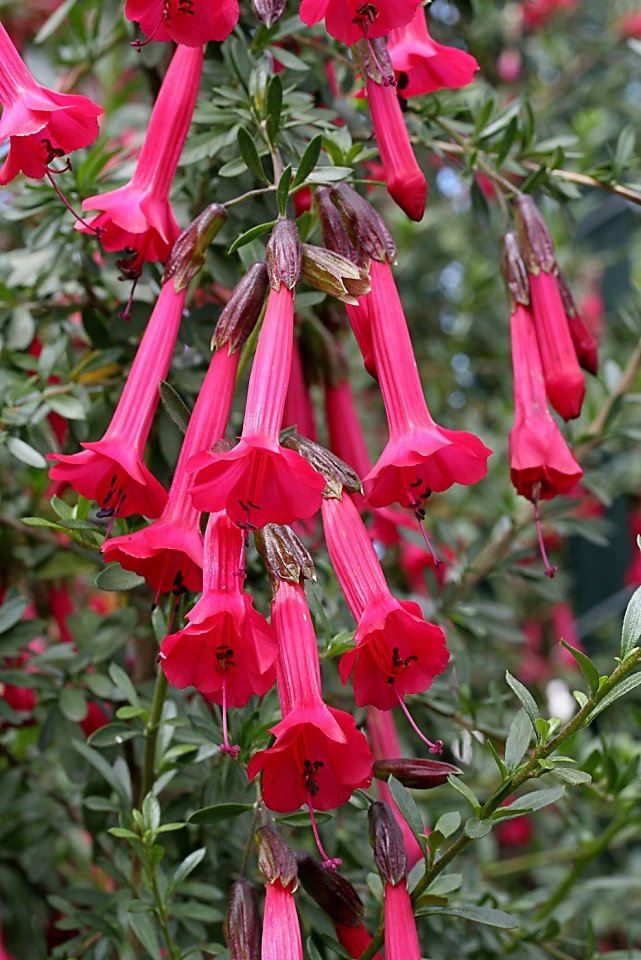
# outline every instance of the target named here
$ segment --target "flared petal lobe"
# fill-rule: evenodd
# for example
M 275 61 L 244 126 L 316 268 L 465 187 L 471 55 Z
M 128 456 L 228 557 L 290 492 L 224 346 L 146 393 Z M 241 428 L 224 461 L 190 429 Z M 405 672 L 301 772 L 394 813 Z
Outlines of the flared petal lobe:
M 425 8 L 419 6 L 412 21 L 404 27 L 392 31 L 388 38 L 388 49 L 397 79 L 399 93 L 405 98 L 427 94 L 443 88 L 455 89 L 465 86 L 472 82 L 475 71 L 480 69 L 476 59 L 465 51 L 435 42 L 428 33 Z
M 370 38 L 383 37 L 392 30 L 403 26 L 412 20 L 420 0 L 377 0 L 376 4 L 364 4 L 359 0 L 302 0 L 300 7 L 300 17 L 309 27 L 324 19 L 327 32 L 336 39 L 348 45 L 354 44 L 366 34 Z
M 142 32 L 150 39 L 160 42 L 174 42 L 183 46 L 200 47 L 210 41 L 222 41 L 228 36 L 238 21 L 239 13 L 238 0 L 127 0 L 125 11 L 126 18 L 139 24 Z

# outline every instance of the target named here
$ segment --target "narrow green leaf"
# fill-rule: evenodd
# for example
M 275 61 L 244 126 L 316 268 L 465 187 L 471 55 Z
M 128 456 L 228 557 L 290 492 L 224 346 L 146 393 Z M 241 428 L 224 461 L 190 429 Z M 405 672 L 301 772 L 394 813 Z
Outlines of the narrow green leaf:
M 206 848 L 202 847 L 194 851 L 185 857 L 176 869 L 171 879 L 169 887 L 171 892 L 177 885 L 189 876 L 193 871 L 201 862 L 205 856 L 206 852 Z
M 124 697 L 134 708 L 140 708 L 140 702 L 138 694 L 132 681 L 129 676 L 122 667 L 116 663 L 112 663 L 109 667 L 108 672 L 111 679 L 118 690 L 122 693 Z
M 130 740 L 142 735 L 142 731 L 132 729 L 129 725 L 115 722 L 108 724 L 93 732 L 87 741 L 91 747 L 102 748 L 115 745 L 119 745 L 126 741 Z
M 480 820 L 475 818 L 471 818 L 466 821 L 464 828 L 464 832 L 466 836 L 472 839 L 480 839 L 487 835 L 491 830 L 493 825 L 491 819 Z
M 538 738 L 539 732 L 536 721 L 540 716 L 538 708 L 534 699 L 525 686 L 508 672 L 507 670 L 505 676 L 506 681 L 521 703 L 528 716 Z
M 108 829 L 108 833 L 116 837 L 126 839 L 138 839 L 137 834 L 130 830 L 125 828 L 119 827 L 112 827 Z
M 503 911 L 491 908 L 472 905 L 458 905 L 442 907 L 435 906 L 426 908 L 419 911 L 420 915 L 435 915 L 455 917 L 502 929 L 514 929 L 518 927 L 518 922 L 508 914 Z
M 319 159 L 322 145 L 322 135 L 318 134 L 307 145 L 298 165 L 292 186 L 294 188 L 304 182 L 314 169 Z
M 161 380 L 159 387 L 160 398 L 163 406 L 174 423 L 184 435 L 186 432 L 190 417 L 190 413 L 186 404 L 174 387 L 165 380 Z
M 599 685 L 599 674 L 597 669 L 587 655 L 572 646 L 566 641 L 561 639 L 559 644 L 569 651 L 578 664 L 585 678 L 588 683 L 591 695 L 595 694 Z M 640 604 L 640 615 L 641 613 L 641 602 Z
M 505 763 L 509 771 L 512 772 L 517 768 L 528 748 L 532 732 L 532 728 L 529 717 L 525 710 L 521 709 L 517 713 L 509 727 L 506 744 L 505 753 Z
M 390 776 L 388 780 L 388 787 L 396 805 L 423 849 L 424 847 L 424 827 L 422 818 L 417 806 L 413 798 L 407 789 L 394 777 Z
M 153 833 L 155 833 L 160 825 L 161 815 L 160 805 L 157 799 L 152 793 L 148 793 L 143 800 L 142 809 L 145 827 Z
M 16 596 L 7 598 L 0 608 L 0 635 L 10 629 L 21 620 L 22 616 L 28 605 L 28 601 L 22 597 Z
M 639 586 L 632 596 L 627 606 L 623 622 L 621 638 L 620 655 L 621 659 L 625 659 L 636 645 L 637 646 L 641 637 L 641 588 Z
M 283 97 L 283 92 L 282 81 L 279 75 L 275 74 L 271 79 L 267 88 L 266 103 L 266 114 L 267 118 L 270 122 L 270 139 L 273 144 L 275 142 L 280 127 Z
M 58 697 L 58 705 L 61 712 L 67 719 L 73 722 L 79 722 L 83 720 L 87 712 L 86 694 L 81 690 L 73 687 L 64 687 L 61 691 Z
M 535 790 L 519 797 L 503 809 L 513 812 L 528 813 L 536 811 L 548 805 L 558 802 L 564 794 L 565 790 L 563 786 L 554 787 L 542 790 Z
M 491 116 L 495 105 L 493 98 L 489 98 L 482 106 L 478 114 L 474 127 L 473 138 L 475 139 L 483 134 L 483 131 Z
M 223 802 L 199 809 L 192 813 L 188 819 L 192 823 L 210 823 L 232 818 L 236 817 L 254 808 L 254 803 Z
M 269 182 L 263 167 L 256 147 L 252 138 L 246 129 L 241 126 L 238 130 L 237 139 L 239 150 L 242 158 L 248 168 L 254 175 L 258 179 L 266 183 Z
M 230 246 L 228 252 L 230 254 L 249 243 L 256 238 L 272 229 L 277 220 L 272 220 L 254 226 L 238 236 Z
M 590 783 L 593 777 L 587 772 L 582 770 L 578 770 L 572 767 L 556 767 L 550 772 L 556 777 L 573 786 Z
M 33 447 L 18 437 L 12 436 L 6 440 L 7 450 L 18 460 L 27 465 L 32 467 L 43 468 L 47 466 L 46 461 L 42 454 Z
M 118 775 L 117 771 L 110 765 L 100 753 L 82 741 L 74 740 L 72 746 L 103 778 L 119 795 L 126 804 L 129 804 L 131 799 L 123 781 Z
M 277 191 L 277 200 L 279 211 L 282 217 L 286 215 L 286 209 L 292 177 L 292 168 L 289 164 L 284 170 L 279 181 Z
M 161 960 L 161 953 L 153 923 L 150 917 L 144 913 L 130 913 L 128 921 L 137 938 L 153 960 Z
M 451 774 L 448 777 L 448 784 L 454 789 L 470 804 L 475 813 L 480 812 L 481 808 L 480 802 L 470 788 L 461 779 Z
M 307 829 L 311 828 L 311 820 L 308 811 L 301 810 L 293 813 L 283 815 L 276 818 L 276 821 L 281 824 L 292 827 L 299 827 Z M 332 819 L 331 814 L 321 811 L 315 811 L 315 818 L 318 823 L 323 823 Z
M 641 684 L 641 673 L 637 673 L 626 677 L 612 690 L 603 699 L 591 712 L 589 716 L 589 722 L 591 722 L 604 710 L 617 700 L 633 690 Z
M 122 568 L 116 563 L 111 563 L 98 573 L 95 579 L 95 585 L 99 588 L 108 591 L 127 591 L 132 589 L 145 583 L 144 578 L 131 571 L 127 571 Z
M 446 838 L 453 834 L 459 827 L 461 822 L 461 816 L 458 810 L 441 815 L 435 825 L 434 829 L 442 834 Z

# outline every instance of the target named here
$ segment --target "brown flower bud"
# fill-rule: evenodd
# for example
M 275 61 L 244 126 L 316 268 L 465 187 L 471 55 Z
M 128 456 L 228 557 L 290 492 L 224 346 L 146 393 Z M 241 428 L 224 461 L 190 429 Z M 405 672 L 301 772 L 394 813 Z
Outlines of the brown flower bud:
M 203 266 L 208 246 L 227 220 L 228 215 L 224 206 L 214 203 L 204 209 L 180 235 L 173 246 L 165 267 L 162 280 L 163 284 L 172 279 L 177 292 L 185 288 Z
M 368 273 L 365 269 L 361 269 L 345 257 L 328 249 L 308 244 L 303 244 L 302 269 L 302 277 L 313 287 L 331 295 L 344 302 L 357 305 L 359 296 L 368 293 L 370 289 Z
M 402 882 L 406 875 L 407 861 L 406 851 L 401 830 L 389 806 L 385 803 L 377 801 L 371 804 L 368 811 L 370 831 L 370 842 L 373 848 L 375 861 L 378 869 L 384 880 L 393 886 L 397 885 Z
M 396 259 L 396 247 L 389 231 L 377 211 L 347 183 L 341 183 L 330 189 L 331 198 L 338 209 L 353 245 L 362 256 L 383 261 L 387 259 L 393 263 Z
M 258 851 L 258 865 L 266 881 L 271 884 L 279 879 L 284 887 L 293 884 L 293 891 L 298 887 L 298 872 L 296 859 L 292 851 L 276 830 L 270 827 L 263 826 L 256 831 L 254 836 Z
M 306 853 L 298 852 L 296 856 L 298 865 L 299 878 L 305 890 L 328 915 L 334 924 L 349 927 L 356 927 L 360 925 L 364 911 L 363 903 L 351 883 L 337 871 L 327 869 L 317 860 Z
M 303 579 L 316 580 L 316 575 L 312 557 L 296 534 L 287 526 L 272 524 L 267 524 L 262 528 L 254 532 L 254 541 L 257 549 L 266 567 L 275 593 L 279 581 L 286 581 L 299 584 Z
M 597 343 L 579 312 L 564 275 L 557 268 L 556 277 L 571 336 L 580 366 L 588 372 L 594 375 L 598 374 L 598 360 Z
M 241 347 L 253 329 L 261 313 L 267 289 L 268 279 L 266 264 L 262 262 L 255 262 L 235 287 L 228 302 L 221 313 L 210 346 L 220 348 L 226 343 L 231 354 Z
M 342 460 L 318 443 L 296 433 L 289 435 L 282 440 L 282 445 L 297 452 L 305 458 L 318 473 L 325 477 L 327 484 L 323 494 L 325 498 L 341 499 L 343 489 L 350 493 L 362 493 L 362 487 L 360 479 L 355 470 Z
M 269 28 L 279 20 L 284 10 L 286 4 L 286 0 L 252 0 L 252 6 L 257 20 Z
M 228 906 L 224 922 L 224 934 L 226 943 L 229 949 L 230 960 L 260 960 L 261 950 L 261 927 L 257 899 L 254 885 L 246 879 L 240 879 L 233 882 L 230 888 L 228 900 Z
M 274 290 L 279 290 L 281 282 L 290 290 L 294 289 L 300 277 L 302 257 L 302 247 L 297 227 L 293 221 L 281 217 L 275 224 L 266 248 L 266 260 L 270 284 Z
M 330 189 L 325 187 L 320 187 L 315 192 L 315 200 L 325 247 L 341 255 L 359 267 L 366 268 L 369 258 L 362 256 L 352 242 L 348 234 L 341 215 L 332 200 Z
M 375 761 L 373 771 L 376 778 L 386 780 L 392 775 L 406 787 L 412 789 L 430 789 L 445 783 L 450 774 L 461 775 L 461 770 L 456 766 L 443 762 L 429 759 L 417 758 L 395 758 L 391 759 L 383 759 Z
M 503 275 L 510 297 L 512 309 L 519 303 L 526 306 L 530 304 L 529 284 L 526 266 L 520 251 L 517 238 L 513 232 L 507 232 L 503 238 L 501 265 Z
M 556 258 L 552 240 L 544 220 L 531 196 L 526 194 L 518 194 L 514 200 L 520 248 L 529 272 L 536 275 L 541 271 L 549 273 L 556 269 Z

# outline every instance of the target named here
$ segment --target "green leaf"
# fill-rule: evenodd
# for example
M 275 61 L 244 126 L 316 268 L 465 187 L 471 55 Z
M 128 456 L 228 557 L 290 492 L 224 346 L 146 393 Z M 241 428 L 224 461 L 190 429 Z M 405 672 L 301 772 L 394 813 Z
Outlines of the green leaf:
M 605 709 L 617 700 L 633 690 L 641 684 L 641 673 L 637 673 L 626 677 L 612 690 L 603 699 L 591 712 L 589 716 L 589 722 L 591 722 Z
M 418 911 L 422 915 L 435 915 L 455 917 L 503 929 L 514 929 L 518 927 L 518 922 L 508 914 L 503 911 L 491 908 L 472 905 L 458 905 L 459 906 L 436 907 L 427 907 Z
M 140 707 L 140 701 L 134 685 L 126 671 L 116 663 L 112 663 L 109 667 L 108 672 L 111 679 L 115 686 L 123 695 L 126 700 L 133 706 L 137 708 Z
M 538 810 L 548 805 L 558 802 L 564 794 L 565 790 L 564 786 L 559 786 L 542 790 L 535 790 L 519 797 L 502 810 L 507 811 L 525 813 L 530 813 Z
M 614 156 L 613 164 L 615 175 L 617 177 L 628 164 L 634 152 L 636 136 L 634 128 L 630 125 L 626 125 L 621 131 L 618 138 Z
M 210 823 L 232 818 L 236 817 L 254 808 L 254 803 L 223 802 L 202 808 L 197 810 L 189 816 L 188 820 L 192 823 Z
M 174 891 L 177 885 L 187 878 L 201 862 L 205 856 L 206 852 L 206 848 L 202 847 L 194 851 L 185 857 L 175 870 L 169 884 L 168 894 Z
M 536 722 L 540 715 L 538 708 L 534 699 L 525 686 L 508 672 L 507 670 L 505 676 L 506 681 L 521 703 L 528 716 L 536 734 L 539 736 L 539 731 Z
M 21 620 L 22 616 L 28 605 L 28 600 L 18 596 L 14 596 L 7 599 L 0 608 L 0 634 L 5 633 Z
M 95 579 L 95 585 L 99 588 L 108 591 L 126 591 L 131 590 L 145 583 L 144 578 L 133 572 L 125 570 L 116 563 L 111 563 L 98 573 Z
M 249 243 L 256 238 L 271 230 L 275 224 L 277 220 L 272 220 L 254 226 L 238 236 L 230 246 L 227 253 L 230 254 Z
M 43 25 L 38 32 L 33 42 L 37 45 L 42 43 L 58 30 L 67 19 L 71 11 L 79 0 L 65 0 L 62 4 L 54 10 L 52 14 Z
M 237 138 L 238 146 L 241 156 L 247 167 L 254 175 L 258 179 L 266 183 L 270 182 L 266 175 L 259 156 L 258 151 L 251 136 L 245 128 L 241 126 L 238 130 Z
M 39 468 L 45 468 L 47 465 L 46 461 L 42 454 L 33 447 L 18 437 L 12 436 L 7 439 L 6 444 L 8 450 L 16 459 L 29 466 Z
M 130 830 L 126 828 L 118 827 L 112 827 L 108 829 L 108 833 L 116 837 L 126 839 L 139 839 L 137 834 Z
M 481 804 L 470 788 L 460 779 L 452 774 L 448 775 L 448 784 L 454 789 L 471 805 L 475 813 L 481 812 Z
M 635 646 L 637 646 L 641 637 L 641 587 L 639 586 L 632 596 L 627 606 L 623 622 L 621 638 L 620 655 L 621 659 L 625 659 L 630 653 Z
M 466 836 L 472 839 L 480 839 L 487 835 L 491 830 L 493 825 L 491 819 L 480 820 L 475 818 L 471 818 L 466 821 L 464 828 L 464 832 Z
M 121 723 L 113 722 L 115 723 L 107 724 L 92 733 L 87 742 L 90 746 L 98 748 L 104 748 L 109 746 L 118 745 L 142 735 L 142 731 L 134 730 L 128 725 Z
M 289 164 L 284 170 L 279 181 L 277 191 L 277 200 L 279 211 L 282 216 L 285 216 L 290 187 L 292 176 L 292 168 Z
M 573 786 L 590 783 L 593 777 L 587 772 L 582 770 L 578 770 L 572 767 L 554 767 L 551 773 L 558 778 Z
M 594 695 L 598 689 L 599 683 L 599 674 L 597 669 L 587 655 L 572 646 L 561 638 L 560 645 L 570 652 L 578 664 L 589 686 L 591 695 Z
M 153 960 L 161 960 L 161 954 L 153 922 L 149 916 L 145 913 L 130 913 L 128 919 L 129 924 L 133 930 L 137 938 L 145 949 L 146 949 Z
M 311 827 L 311 820 L 308 812 L 304 810 L 276 817 L 276 821 L 281 824 L 292 827 L 298 827 L 308 829 Z M 315 811 L 315 818 L 318 823 L 323 823 L 332 819 L 331 814 L 321 811 Z
M 111 766 L 100 753 L 83 742 L 75 740 L 72 743 L 73 748 L 90 764 L 119 795 L 126 805 L 131 803 L 131 798 L 123 780 L 118 774 L 116 769 Z
M 86 695 L 82 690 L 72 687 L 64 687 L 61 691 L 58 698 L 58 705 L 61 712 L 66 718 L 73 722 L 79 722 L 83 720 L 87 712 Z
M 434 829 L 442 834 L 446 838 L 453 834 L 459 827 L 461 822 L 461 816 L 458 810 L 441 815 L 435 824 Z
M 269 135 L 271 143 L 275 143 L 280 126 L 283 98 L 283 92 L 282 81 L 279 75 L 275 74 L 271 79 L 267 88 L 266 103 L 266 114 L 269 125 Z
M 159 387 L 160 398 L 163 406 L 174 423 L 184 435 L 186 432 L 190 417 L 189 409 L 174 387 L 165 380 L 161 380 Z
M 460 888 L 463 881 L 463 875 L 459 873 L 453 873 L 451 874 L 442 874 L 436 877 L 428 887 L 426 892 L 438 896 L 446 896 Z
M 529 716 L 523 708 L 517 713 L 509 727 L 506 744 L 505 753 L 505 763 L 509 771 L 512 772 L 517 768 L 528 748 L 532 733 L 532 729 Z
M 82 420 L 86 419 L 86 411 L 81 401 L 76 397 L 65 394 L 57 394 L 45 397 L 47 406 L 60 415 L 67 419 L 74 420 Z
M 308 144 L 299 162 L 293 182 L 292 187 L 295 188 L 305 181 L 314 169 L 318 161 L 320 154 L 323 140 L 322 135 L 318 134 Z
M 395 777 L 390 776 L 388 780 L 388 787 L 393 798 L 400 812 L 423 849 L 424 849 L 424 827 L 422 818 L 418 808 L 413 798 L 408 790 Z
M 145 826 L 150 832 L 155 833 L 160 825 L 161 815 L 160 805 L 157 799 L 152 793 L 148 793 L 143 800 L 142 810 Z

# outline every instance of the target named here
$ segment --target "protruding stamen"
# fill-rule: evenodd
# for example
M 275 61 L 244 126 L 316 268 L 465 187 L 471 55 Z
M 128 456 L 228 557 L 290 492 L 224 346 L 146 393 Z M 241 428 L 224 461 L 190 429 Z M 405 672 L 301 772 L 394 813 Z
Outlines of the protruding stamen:
M 89 230 L 99 236 L 103 232 L 103 228 L 95 227 L 90 224 L 81 216 L 76 212 L 62 192 L 55 180 L 50 170 L 47 170 L 46 175 L 54 189 L 65 206 L 76 220 Z
M 313 833 L 315 841 L 323 862 L 323 867 L 334 872 L 338 867 L 342 865 L 342 859 L 329 857 L 323 846 L 320 836 L 313 808 L 313 797 L 318 790 L 318 787 L 316 783 L 316 791 L 312 791 L 312 787 L 308 787 L 307 796 L 307 802 Z M 319 763 L 321 767 L 323 764 L 318 761 L 314 764 L 310 764 L 310 768 L 316 767 Z M 305 761 L 306 766 L 310 761 Z M 307 772 L 304 777 L 307 779 Z
M 536 528 L 539 547 L 545 570 L 545 575 L 550 578 L 553 578 L 559 567 L 551 565 L 550 563 L 545 546 L 539 509 L 539 503 L 540 483 L 536 483 L 533 488 L 533 493 L 534 497 L 533 502 Z
M 396 697 L 411 726 L 423 742 L 428 745 L 430 753 L 440 755 L 443 750 L 443 741 L 439 739 L 434 742 L 424 735 L 412 717 L 402 695 L 395 689 Z
M 237 759 L 240 749 L 240 745 L 231 745 L 229 739 L 227 717 L 226 686 L 226 679 L 223 674 L 222 689 L 222 703 L 221 707 L 222 713 L 223 742 L 220 746 L 221 752 L 229 754 L 233 760 Z
M 387 87 L 396 87 L 397 83 L 393 73 L 386 73 L 378 58 L 373 44 L 367 35 L 367 31 L 363 24 L 363 28 L 365 36 L 365 41 L 374 65 L 381 75 L 382 86 Z
M 431 556 L 433 564 L 435 569 L 438 570 L 443 561 L 439 558 L 434 549 L 424 526 L 425 512 L 423 508 L 416 508 L 414 512 L 417 522 L 419 530 L 423 538 L 427 548 Z

